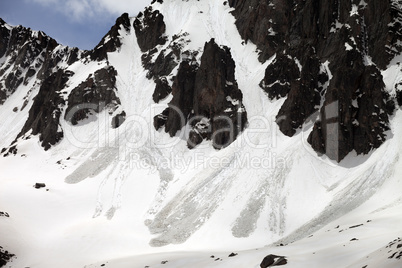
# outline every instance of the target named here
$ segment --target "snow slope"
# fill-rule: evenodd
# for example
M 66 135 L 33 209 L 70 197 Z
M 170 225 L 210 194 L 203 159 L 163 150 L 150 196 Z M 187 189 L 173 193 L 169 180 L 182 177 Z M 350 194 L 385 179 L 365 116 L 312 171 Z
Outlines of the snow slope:
M 288 267 L 402 267 L 401 260 L 387 258 L 381 251 L 388 243 L 401 236 L 402 204 L 402 164 L 398 154 L 402 149 L 402 112 L 398 110 L 392 120 L 389 138 L 383 146 L 366 156 L 350 155 L 339 164 L 315 153 L 305 141 L 313 126 L 308 124 L 293 138 L 286 137 L 279 131 L 274 119 L 283 101 L 270 101 L 258 85 L 270 60 L 264 64 L 258 63 L 256 47 L 250 43 L 244 44 L 235 27 L 231 9 L 221 1 L 207 0 L 191 4 L 182 1 L 164 0 L 162 5 L 156 2 L 152 6 L 165 16 L 166 36 L 187 32 L 189 41 L 184 49 L 200 50 L 211 37 L 219 44 L 228 46 L 236 63 L 236 76 L 248 115 L 249 126 L 228 148 L 216 152 L 207 141 L 190 151 L 185 142 L 189 131 L 184 129 L 174 138 L 153 128 L 153 117 L 165 108 L 171 96 L 156 105 L 151 99 L 155 83 L 148 79 L 141 63 L 141 53 L 134 34 L 121 29 L 122 45 L 121 50 L 108 54 L 109 62 L 117 71 L 117 90 L 128 120 L 118 129 L 109 128 L 110 116 L 105 110 L 77 127 L 62 121 L 65 138 L 50 150 L 44 153 L 36 137 L 20 141 L 18 155 L 0 159 L 0 210 L 10 213 L 10 218 L 0 218 L 0 243 L 17 256 L 8 267 L 67 267 L 144 267 L 258 267 L 265 254 L 287 255 Z M 36 89 L 31 84 L 20 87 L 0 108 L 0 148 L 8 146 L 24 124 Z M 75 73 L 66 90 L 67 94 L 90 74 L 105 66 L 107 62 L 86 62 L 81 60 L 67 68 Z M 393 93 L 394 85 L 402 80 L 402 68 L 394 60 L 383 74 L 388 90 Z M 27 109 L 17 113 L 12 112 L 32 87 Z M 37 182 L 44 182 L 47 188 L 37 189 L 32 187 Z M 234 257 L 227 257 L 232 252 L 239 253 Z

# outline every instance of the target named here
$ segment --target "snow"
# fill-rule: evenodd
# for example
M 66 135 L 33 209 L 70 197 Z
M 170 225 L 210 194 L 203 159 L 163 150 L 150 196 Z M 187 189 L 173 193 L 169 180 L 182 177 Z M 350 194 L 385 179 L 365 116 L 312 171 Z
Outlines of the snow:
M 340 23 L 337 19 L 335 25 L 332 25 L 332 27 L 330 31 L 331 33 L 335 33 L 336 32 L 344 26 L 346 25 L 347 26 L 349 25 L 345 24 Z
M 6 23 L 4 23 L 3 26 L 8 30 L 12 30 L 14 27 Z
M 353 4 L 352 7 L 351 11 L 350 12 L 350 17 L 355 16 L 353 15 L 358 15 L 358 6 Z
M 274 31 L 272 27 L 268 29 L 268 31 L 270 36 L 274 36 L 278 33 Z
M 345 43 L 345 47 L 346 51 L 352 50 L 354 48 L 351 46 L 347 43 Z
M 296 64 L 297 65 L 300 72 L 302 71 L 302 66 L 300 62 L 297 58 L 294 58 L 294 60 Z
M 199 50 L 213 37 L 218 44 L 228 46 L 236 63 L 236 80 L 243 94 L 243 103 L 248 115 L 248 126 L 232 144 L 223 150 L 215 151 L 208 140 L 188 151 L 186 140 L 189 126 L 184 127 L 173 139 L 163 131 L 154 131 L 152 118 L 163 110 L 171 97 L 156 105 L 151 99 L 155 83 L 147 78 L 141 62 L 141 53 L 133 30 L 119 29 L 123 44 L 119 52 L 108 53 L 108 61 L 117 71 L 117 93 L 127 117 L 122 126 L 116 129 L 110 127 L 111 115 L 105 110 L 83 124 L 74 127 L 63 119 L 60 123 L 66 137 L 46 153 L 40 146 L 38 136 L 18 140 L 18 155 L 0 159 L 0 210 L 10 213 L 10 218 L 0 218 L 0 238 L 9 251 L 18 256 L 9 267 L 89 267 L 164 267 L 257 267 L 265 255 L 274 254 L 287 256 L 289 262 L 286 267 L 360 267 L 370 263 L 374 266 L 383 254 L 379 251 L 401 234 L 402 206 L 402 164 L 398 153 L 402 150 L 402 114 L 399 109 L 391 120 L 391 137 L 378 149 L 365 156 L 349 155 L 339 164 L 323 156 L 318 156 L 306 141 L 313 124 L 306 124 L 297 136 L 290 138 L 280 132 L 274 119 L 284 100 L 270 101 L 258 85 L 273 57 L 264 64 L 259 63 L 255 45 L 243 43 L 235 27 L 231 9 L 221 1 L 209 0 L 199 2 L 195 5 L 180 1 L 164 0 L 163 6 L 157 2 L 152 5 L 165 16 L 167 35 L 189 32 L 184 50 Z M 38 88 L 33 78 L 27 86 L 21 86 L 0 108 L 0 148 L 9 146 L 24 124 Z M 97 70 L 106 67 L 108 63 L 78 61 L 67 68 L 75 74 L 65 91 L 67 97 L 71 90 Z M 401 67 L 394 61 L 383 73 L 387 91 L 392 92 L 396 83 L 402 80 Z M 12 112 L 13 108 L 21 105 L 24 96 L 28 96 L 28 108 L 16 113 Z M 46 183 L 45 190 L 31 187 L 37 182 Z M 321 66 L 332 79 L 328 61 Z M 395 267 L 395 262 L 381 262 L 382 267 Z M 228 98 L 234 106 L 240 101 Z M 227 257 L 232 252 L 239 253 L 234 257 Z
M 234 106 L 236 106 L 240 104 L 240 101 L 235 99 L 233 99 L 229 96 L 227 96 L 226 99 L 227 101 L 232 102 L 230 103 Z

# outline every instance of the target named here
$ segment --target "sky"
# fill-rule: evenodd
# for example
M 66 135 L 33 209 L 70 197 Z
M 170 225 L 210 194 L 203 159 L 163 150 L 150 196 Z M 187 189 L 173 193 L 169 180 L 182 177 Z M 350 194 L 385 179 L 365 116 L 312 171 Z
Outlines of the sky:
M 122 14 L 126 12 L 131 16 L 135 16 L 147 6 L 151 3 L 151 0 L 0 0 L 0 17 L 10 25 L 22 25 L 30 28 L 34 30 L 41 30 L 62 44 L 83 49 L 91 49 L 95 47 L 115 23 L 115 20 Z

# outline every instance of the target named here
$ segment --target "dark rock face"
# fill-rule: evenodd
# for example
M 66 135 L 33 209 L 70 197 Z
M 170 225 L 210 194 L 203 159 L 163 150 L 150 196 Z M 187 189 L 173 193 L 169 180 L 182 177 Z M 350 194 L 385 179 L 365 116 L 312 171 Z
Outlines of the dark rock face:
M 399 83 L 395 85 L 396 97 L 397 102 L 400 108 L 402 105 L 402 81 L 400 82 Z
M 190 148 L 196 144 L 194 137 L 200 136 L 204 136 L 205 130 L 210 127 L 206 133 L 208 139 L 212 139 L 214 148 L 220 148 L 225 147 L 235 140 L 240 131 L 242 131 L 247 121 L 247 115 L 244 107 L 242 103 L 242 93 L 238 87 L 235 77 L 235 65 L 228 47 L 220 47 L 212 40 L 204 45 L 204 52 L 201 58 L 201 64 L 197 73 L 194 94 L 194 115 L 197 119 L 190 123 L 193 127 L 188 144 Z
M 263 62 L 271 57 L 285 45 L 285 34 L 290 25 L 290 15 L 294 6 L 291 0 L 281 1 L 276 0 L 270 1 L 248 0 L 229 0 L 229 5 L 235 8 L 233 14 L 236 19 L 236 25 L 242 38 L 246 41 L 250 41 L 257 45 L 260 51 L 259 61 Z
M 47 150 L 58 142 L 63 138 L 63 131 L 59 123 L 59 121 L 65 102 L 61 94 L 61 91 L 65 86 L 68 79 L 73 73 L 69 71 L 60 70 L 45 79 L 39 91 L 29 112 L 29 116 L 21 132 L 17 137 L 18 138 L 32 130 L 31 134 L 34 135 L 40 134 L 39 138 L 45 150 Z
M 260 265 L 261 268 L 266 268 L 276 266 L 286 265 L 287 263 L 287 259 L 283 256 L 279 256 L 271 254 L 269 255 L 267 255 L 263 260 Z
M 7 29 L 5 21 L 0 18 L 0 58 L 3 57 L 7 50 L 9 42 L 10 36 L 10 30 Z
M 166 28 L 164 21 L 164 16 L 158 11 L 153 11 L 152 7 L 147 7 L 144 12 L 145 13 L 140 12 L 136 18 L 133 24 L 137 38 L 138 45 L 143 52 L 145 52 L 157 46 L 158 45 L 162 45 L 166 43 L 166 39 L 164 35 Z
M 47 150 L 60 141 L 64 135 L 61 127 L 59 121 L 65 102 L 62 96 L 61 91 L 65 86 L 69 78 L 74 73 L 60 69 L 44 80 L 29 112 L 28 118 L 19 134 L 9 148 L 3 148 L 1 152 L 6 156 L 10 154 L 17 154 L 16 144 L 19 138 L 28 139 L 30 135 L 39 135 L 39 139 L 43 148 Z
M 10 253 L 9 252 L 5 250 L 0 246 L 0 267 L 5 267 L 6 264 L 10 262 L 15 255 Z
M 10 95 L 14 93 L 20 85 L 24 84 L 26 86 L 33 80 L 33 86 L 40 89 L 29 112 L 28 118 L 24 126 L 12 144 L 7 148 L 3 148 L 1 151 L 5 156 L 17 153 L 16 143 L 19 138 L 28 139 L 30 135 L 38 135 L 42 146 L 47 150 L 61 140 L 63 136 L 63 131 L 60 126 L 59 121 L 60 117 L 65 101 L 60 91 L 65 87 L 68 80 L 73 73 L 69 71 L 64 70 L 59 67 L 60 63 L 71 65 L 80 58 L 80 51 L 76 48 L 70 48 L 61 46 L 54 40 L 42 32 L 37 32 L 21 26 L 11 27 L 1 20 L 0 23 L 0 51 L 5 60 L 0 63 L 0 105 L 4 103 Z M 27 93 L 21 108 L 22 111 L 28 103 L 29 94 L 33 91 L 32 87 Z M 19 108 L 14 108 L 14 112 L 18 112 Z
M 68 104 L 65 115 L 65 119 L 75 125 L 80 121 L 87 118 L 89 114 L 93 111 L 98 113 L 104 109 L 107 108 L 111 114 L 117 109 L 120 104 L 120 100 L 116 95 L 116 90 L 115 86 L 117 71 L 110 65 L 109 67 L 100 69 L 88 77 L 86 81 L 82 82 L 80 85 L 73 89 L 68 97 Z M 125 113 L 120 115 L 119 118 L 113 119 L 112 125 L 116 127 L 120 126 L 124 121 L 123 118 L 125 118 Z
M 301 70 L 301 77 L 297 80 L 289 80 L 289 83 L 291 83 L 290 90 L 287 97 L 276 118 L 276 121 L 281 131 L 288 136 L 293 136 L 296 132 L 297 129 L 301 127 L 308 117 L 318 110 L 321 99 L 321 94 L 323 90 L 323 85 L 328 79 L 328 78 L 324 70 L 320 72 L 320 65 L 319 60 L 313 56 L 307 59 Z
M 167 47 L 163 49 L 159 52 L 156 48 L 154 48 L 144 53 L 142 57 L 143 67 L 148 70 L 147 77 L 149 79 L 153 78 L 156 79 L 165 76 L 169 75 L 172 71 L 180 62 L 182 57 L 187 57 L 193 56 L 192 54 L 197 52 L 193 52 L 187 51 L 183 52 L 182 50 L 185 44 L 189 42 L 186 38 L 189 34 L 185 32 L 179 35 L 173 35 L 172 39 Z M 150 60 L 158 51 L 159 53 L 155 61 Z
M 364 17 L 365 29 L 367 32 L 366 36 L 367 52 L 372 57 L 374 62 L 382 69 L 386 67 L 388 63 L 392 60 L 394 56 L 399 54 L 402 50 L 402 44 L 400 41 L 402 38 L 402 18 L 401 1 L 397 0 L 394 0 L 382 2 L 372 0 L 368 2 L 368 6 L 364 11 Z
M 166 125 L 167 118 L 169 114 L 169 108 L 167 108 L 161 113 L 154 117 L 153 124 L 155 129 L 158 130 L 164 126 Z
M 122 111 L 122 112 L 113 117 L 112 120 L 111 125 L 112 123 L 112 128 L 114 128 L 114 129 L 119 127 L 124 123 L 126 119 L 126 115 L 125 111 Z
M 219 47 L 213 39 L 205 44 L 200 66 L 192 57 L 182 61 L 177 74 L 174 80 L 172 88 L 173 99 L 169 104 L 169 108 L 159 115 L 154 118 L 154 125 L 156 130 L 165 125 L 165 131 L 174 136 L 185 124 L 189 123 L 192 128 L 189 135 L 188 142 L 189 148 L 193 148 L 205 139 L 212 140 L 214 148 L 219 149 L 228 145 L 233 142 L 239 133 L 245 126 L 247 119 L 246 111 L 242 103 L 242 94 L 235 79 L 235 64 L 231 56 L 230 50 L 226 47 Z
M 165 131 L 171 135 L 169 136 L 174 136 L 186 123 L 193 108 L 194 102 L 193 98 L 194 94 L 195 79 L 198 66 L 188 61 L 183 61 L 180 65 L 178 73 L 174 80 L 172 88 L 173 98 L 169 105 L 169 111 L 165 127 Z
M 60 63 L 71 65 L 76 61 L 85 58 L 93 60 L 102 60 L 107 59 L 107 52 L 115 51 L 121 46 L 120 35 L 122 30 L 129 32 L 131 28 L 130 21 L 128 14 L 123 14 L 96 48 L 91 51 L 83 52 L 78 49 L 59 46 L 55 40 L 47 36 L 42 32 L 36 32 L 21 26 L 11 27 L 2 20 L 0 22 L 0 49 L 1 55 L 5 60 L 0 63 L 0 106 L 23 82 L 26 87 L 34 79 L 33 87 L 39 87 L 39 92 L 35 98 L 24 126 L 12 144 L 8 147 L 1 150 L 3 156 L 17 153 L 17 139 L 29 139 L 31 135 L 38 135 L 42 146 L 47 150 L 61 140 L 64 134 L 60 124 L 60 117 L 67 103 L 66 118 L 72 109 L 89 103 L 97 106 L 94 110 L 98 112 L 106 107 L 113 116 L 111 124 L 113 128 L 119 126 L 125 121 L 125 111 L 116 111 L 120 104 L 119 100 L 116 96 L 115 80 L 116 72 L 112 67 L 99 70 L 71 92 L 67 102 L 62 92 L 73 73 L 60 68 Z M 88 111 L 87 106 L 72 115 L 69 119 L 74 124 L 85 117 Z M 28 91 L 21 109 L 25 108 L 28 103 L 29 95 L 34 88 Z M 19 108 L 15 108 L 13 112 L 18 112 Z
M 386 1 L 381 2 L 373 0 L 365 1 L 365 4 L 358 0 L 346 1 L 333 0 L 325 2 L 318 2 L 310 0 L 300 2 L 291 0 L 280 1 L 276 0 L 263 1 L 253 0 L 229 0 L 229 5 L 236 9 L 232 12 L 236 19 L 236 25 L 242 38 L 247 41 L 252 41 L 261 50 L 260 59 L 263 62 L 276 53 L 289 47 L 293 50 L 298 50 L 299 57 L 307 43 L 317 45 L 319 55 L 329 54 L 335 51 L 340 47 L 329 47 L 327 45 L 338 41 L 333 37 L 337 31 L 346 26 L 359 37 L 355 40 L 364 40 L 368 51 L 378 65 L 383 68 L 402 48 L 398 42 L 401 38 L 401 30 L 402 16 L 398 0 Z M 345 40 L 337 40 L 343 44 Z
M 162 50 L 159 54 L 155 61 L 156 62 L 151 62 L 147 63 L 150 65 L 143 64 L 146 66 L 148 70 L 147 77 L 150 78 L 157 78 L 169 75 L 172 71 L 178 64 L 178 60 L 180 56 L 180 55 L 175 54 L 173 50 L 167 54 L 166 55 L 166 50 Z
M 109 114 L 113 115 L 120 105 L 120 101 L 116 94 L 115 82 L 117 73 L 113 67 L 109 67 L 100 69 L 71 91 L 66 102 L 62 92 L 73 73 L 62 69 L 59 69 L 46 78 L 43 81 L 31 107 L 27 121 L 18 136 L 8 148 L 3 148 L 1 152 L 4 156 L 17 153 L 16 147 L 18 139 L 29 139 L 30 135 L 39 135 L 39 139 L 43 148 L 47 150 L 57 143 L 64 137 L 63 130 L 60 124 L 61 115 L 65 109 L 64 119 L 75 125 L 81 120 L 85 119 L 91 112 L 99 112 L 104 109 L 108 109 Z M 111 121 L 112 128 L 118 128 L 125 120 L 125 112 L 123 111 L 114 116 Z
M 385 86 L 381 74 L 375 66 L 366 66 L 362 68 L 363 72 L 352 69 L 339 70 L 333 77 L 334 83 L 330 84 L 325 97 L 325 102 L 323 107 L 320 112 L 320 117 L 308 139 L 312 146 L 317 152 L 326 154 L 332 159 L 339 160 L 343 159 L 350 151 L 355 150 L 359 154 L 365 154 L 369 153 L 371 149 L 379 147 L 386 139 L 385 131 L 389 130 L 388 124 L 389 120 L 388 116 L 393 112 L 394 104 L 389 101 L 389 96 L 384 90 Z M 344 98 L 340 101 L 339 96 Z
M 300 72 L 296 63 L 290 56 L 280 53 L 279 52 L 274 61 L 267 68 L 265 72 L 265 76 L 259 86 L 265 90 L 271 100 L 280 98 L 284 97 L 288 94 L 291 89 L 291 85 L 297 84 L 297 80 L 300 79 Z
M 389 254 L 388 259 L 394 259 L 401 260 L 402 256 L 402 239 L 400 238 L 396 238 L 398 239 L 395 239 L 391 242 L 384 248 L 386 249 L 385 251 Z
M 119 31 L 124 29 L 125 31 L 129 33 L 131 29 L 130 19 L 128 13 L 124 13 L 117 19 L 115 24 L 110 30 L 102 39 L 98 45 L 91 51 L 86 53 L 89 53 L 92 60 L 96 60 L 100 61 L 106 59 L 107 59 L 107 52 L 113 52 L 117 50 L 117 49 L 121 47 L 120 35 Z
M 384 84 L 379 70 L 385 68 L 392 58 L 402 51 L 402 14 L 400 8 L 400 1 L 340 1 L 334 0 L 323 2 L 310 0 L 304 1 L 285 1 L 229 0 L 230 6 L 235 8 L 233 12 L 238 30 L 243 39 L 255 43 L 260 51 L 260 62 L 264 61 L 276 54 L 276 59 L 267 68 L 265 77 L 260 85 L 268 94 L 271 99 L 288 96 L 277 116 L 277 122 L 281 131 L 286 135 L 293 136 L 312 115 L 319 110 L 321 116 L 308 140 L 316 151 L 338 161 L 342 160 L 350 151 L 355 150 L 359 153 L 366 153 L 382 144 L 386 138 L 385 132 L 388 128 L 388 116 L 393 112 L 392 104 L 384 90 Z M 331 119 L 326 120 L 326 110 L 331 111 Z M 301 68 L 300 74 L 295 67 L 295 61 Z M 364 96 L 370 96 L 377 99 L 369 99 Z
M 386 139 L 390 115 L 394 108 L 391 98 L 385 91 L 380 70 L 386 67 L 392 58 L 402 51 L 402 16 L 400 0 L 381 1 L 371 0 L 329 1 L 259 0 L 229 0 L 239 33 L 246 42 L 250 41 L 256 44 L 260 52 L 259 59 L 263 63 L 272 57 L 273 61 L 266 69 L 265 76 L 260 85 L 270 99 L 286 98 L 277 116 L 276 121 L 281 131 L 288 136 L 296 135 L 307 121 L 312 120 L 316 123 L 307 141 L 318 152 L 340 162 L 352 150 L 362 154 L 380 146 Z M 46 149 L 59 141 L 63 134 L 57 123 L 64 104 L 68 104 L 65 118 L 75 125 L 92 111 L 98 112 L 107 106 L 112 117 L 111 127 L 119 127 L 125 120 L 125 111 L 118 110 L 120 103 L 116 94 L 114 68 L 106 68 L 98 71 L 72 91 L 67 100 L 60 97 L 60 91 L 64 85 L 58 84 L 68 72 L 60 70 L 60 61 L 70 65 L 80 59 L 84 64 L 91 60 L 107 60 L 107 53 L 117 51 L 121 45 L 121 34 L 130 32 L 133 26 L 141 52 L 143 66 L 148 71 L 147 78 L 155 81 L 153 100 L 157 103 L 172 94 L 173 98 L 166 111 L 154 118 L 155 128 L 163 127 L 172 137 L 187 123 L 191 128 L 187 145 L 192 148 L 207 138 L 212 140 L 215 148 L 221 148 L 230 144 L 244 127 L 248 117 L 241 103 L 242 95 L 234 76 L 235 65 L 228 48 L 217 46 L 213 40 L 205 45 L 201 61 L 196 51 L 184 51 L 185 45 L 189 42 L 188 33 L 183 32 L 168 39 L 165 35 L 166 27 L 163 14 L 149 6 L 132 23 L 127 13 L 123 14 L 109 32 L 93 50 L 85 51 L 59 46 L 56 41 L 42 33 L 21 27 L 11 27 L 0 19 L 0 57 L 6 56 L 6 60 L 0 63 L 0 106 L 22 84 L 27 85 L 34 80 L 40 91 L 36 105 L 49 105 L 47 109 L 31 108 L 29 120 L 18 138 L 24 137 L 28 130 L 41 135 L 41 143 Z M 402 93 L 397 84 L 396 98 L 402 104 Z M 7 151 L 15 154 L 16 148 L 13 144 Z M 29 103 L 26 96 L 21 111 Z M 48 117 L 53 111 L 58 120 Z M 45 84 L 52 84 L 52 90 Z M 48 118 L 37 119 L 39 115 Z M 56 99 L 50 103 L 51 96 Z
M 155 81 L 156 85 L 153 95 L 153 99 L 155 103 L 157 103 L 161 100 L 167 97 L 172 91 L 171 87 L 170 87 L 168 82 L 166 78 L 164 77 L 162 78 L 160 78 Z
M 197 64 L 192 62 L 184 61 L 180 64 L 178 72 L 174 79 L 172 87 L 173 98 L 171 102 L 169 103 L 169 107 L 160 115 L 155 118 L 159 123 L 154 126 L 158 129 L 163 125 L 165 126 L 165 131 L 171 135 L 169 136 L 174 136 L 187 122 L 189 116 L 193 108 L 195 79 L 198 68 Z M 163 123 L 163 118 L 165 120 Z
M 19 26 L 11 28 L 2 20 L 0 22 L 0 58 L 5 56 L 6 60 L 0 64 L 0 105 L 4 103 L 7 98 L 24 82 L 25 86 L 36 73 L 42 79 L 50 74 L 44 71 L 55 66 L 54 62 L 59 62 L 64 58 L 53 52 L 58 45 L 55 40 L 49 37 L 42 32 L 35 32 L 30 29 Z M 73 51 L 70 49 L 66 49 L 64 57 L 66 57 Z
M 143 54 L 142 61 L 144 68 L 148 70 L 147 77 L 149 79 L 153 78 L 156 85 L 153 95 L 153 100 L 157 103 L 168 96 L 173 91 L 168 81 L 169 76 L 171 80 L 173 70 L 183 61 L 191 61 L 196 62 L 195 58 L 198 54 L 198 51 L 182 51 L 184 45 L 190 41 L 185 38 L 189 35 L 185 32 L 179 35 L 174 35 L 168 46 L 160 51 L 155 48 L 150 50 Z M 153 62 L 152 57 L 159 52 L 159 54 Z
M 46 187 L 46 184 L 44 183 L 35 183 L 34 188 L 38 189 Z

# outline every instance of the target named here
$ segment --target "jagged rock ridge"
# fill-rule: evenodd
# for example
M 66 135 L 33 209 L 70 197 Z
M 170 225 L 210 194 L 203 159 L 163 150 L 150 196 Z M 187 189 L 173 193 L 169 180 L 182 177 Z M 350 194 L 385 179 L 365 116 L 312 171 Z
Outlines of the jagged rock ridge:
M 64 90 L 68 85 L 75 73 L 66 69 L 78 60 L 87 65 L 91 60 L 104 61 L 108 65 L 107 53 L 115 51 L 121 46 L 121 31 L 130 32 L 131 26 L 129 16 L 125 13 L 117 19 L 116 23 L 95 48 L 90 51 L 82 51 L 77 48 L 71 48 L 60 45 L 54 40 L 42 32 L 36 32 L 21 26 L 13 27 L 0 20 L 0 58 L 4 59 L 0 63 L 0 106 L 22 85 L 31 86 L 20 109 L 15 108 L 14 112 L 23 111 L 28 104 L 32 94 L 37 91 L 26 122 L 20 132 L 10 146 L 1 150 L 3 156 L 17 153 L 18 139 L 29 139 L 31 135 L 38 135 L 42 147 L 47 150 L 60 141 L 64 136 L 60 121 L 63 116 L 74 125 L 80 120 L 85 118 L 90 111 L 87 107 L 81 110 L 77 109 L 78 105 L 92 103 L 91 111 L 100 112 L 105 108 L 109 108 L 109 113 L 114 115 L 111 120 L 111 127 L 118 128 L 125 120 L 125 112 L 119 108 L 120 102 L 116 94 L 115 82 L 117 73 L 112 66 L 98 70 L 69 94 Z M 71 118 L 67 118 L 72 108 L 76 108 Z
M 358 154 L 369 152 L 372 148 L 377 148 L 387 139 L 384 133 L 388 128 L 388 118 L 393 111 L 392 102 L 385 91 L 380 70 L 386 67 L 392 58 L 402 51 L 401 41 L 402 37 L 401 30 L 402 15 L 401 10 L 401 1 L 339 1 L 335 0 L 324 2 L 310 1 L 258 1 L 230 0 L 229 5 L 234 7 L 233 14 L 236 18 L 236 25 L 243 39 L 255 43 L 260 51 L 260 61 L 264 62 L 276 54 L 273 64 L 267 67 L 265 78 L 260 84 L 271 99 L 288 95 L 277 117 L 277 122 L 284 135 L 293 136 L 312 115 L 319 110 L 320 115 L 308 140 L 318 153 L 326 153 L 330 158 L 340 161 L 350 152 L 355 149 Z M 328 108 L 329 104 L 337 107 Z M 333 116 L 337 118 L 335 125 Z M 329 115 L 325 110 L 331 110 Z M 375 97 L 375 101 L 370 100 Z
M 96 47 L 92 50 L 85 53 L 88 54 L 92 60 L 96 60 L 100 61 L 108 58 L 106 53 L 115 51 L 122 46 L 120 39 L 120 30 L 124 30 L 128 33 L 130 33 L 131 27 L 130 23 L 130 19 L 128 13 L 124 13 L 117 19 L 115 24 L 110 30 L 102 39 Z
M 153 96 L 153 100 L 157 103 L 168 96 L 172 91 L 169 80 L 173 80 L 172 73 L 182 60 L 189 60 L 187 59 L 195 60 L 195 58 L 198 54 L 198 51 L 188 51 L 190 50 L 183 51 L 184 46 L 190 41 L 185 37 L 189 34 L 185 32 L 178 35 L 173 35 L 169 44 L 166 48 L 159 50 L 155 47 L 143 54 L 142 59 L 143 65 L 148 71 L 147 76 L 150 80 L 152 77 L 156 84 Z M 154 61 L 151 59 L 157 55 Z
M 326 2 L 288 0 L 284 1 L 229 0 L 238 30 L 243 39 L 255 43 L 260 51 L 259 61 L 264 62 L 275 56 L 273 62 L 267 67 L 264 79 L 259 83 L 270 99 L 286 98 L 277 116 L 277 125 L 286 136 L 294 136 L 308 120 L 313 120 L 315 124 L 308 141 L 316 151 L 338 161 L 354 150 L 359 154 L 378 148 L 386 139 L 389 117 L 394 112 L 393 101 L 386 92 L 380 71 L 402 50 L 401 31 L 402 16 L 400 0 L 382 2 L 353 0 L 349 1 L 333 0 Z M 117 127 L 121 125 L 126 115 L 122 109 L 118 110 L 119 101 L 115 93 L 113 78 L 105 78 L 109 88 L 100 90 L 96 80 L 104 81 L 104 75 L 95 74 L 74 91 L 74 96 L 60 96 L 59 92 L 64 85 L 57 83 L 60 73 L 68 74 L 60 66 L 61 61 L 68 66 L 77 61 L 105 61 L 108 65 L 108 53 L 118 51 L 123 33 L 130 34 L 133 27 L 141 51 L 143 65 L 148 71 L 147 77 L 155 82 L 153 100 L 157 103 L 172 94 L 173 98 L 168 109 L 156 117 L 154 122 L 157 129 L 164 125 L 166 131 L 173 136 L 185 124 L 190 123 L 189 148 L 193 147 L 205 139 L 212 139 L 216 148 L 221 148 L 228 140 L 232 141 L 245 126 L 246 112 L 241 103 L 242 95 L 234 76 L 234 62 L 227 48 L 212 45 L 208 41 L 203 51 L 184 50 L 185 45 L 190 42 L 185 32 L 167 37 L 164 15 L 150 5 L 132 21 L 126 13 L 117 19 L 116 23 L 93 50 L 87 51 L 64 47 L 43 33 L 20 27 L 10 27 L 4 21 L 0 20 L 0 57 L 6 56 L 0 66 L 0 104 L 4 102 L 21 84 L 27 85 L 34 79 L 32 90 L 36 87 L 42 95 L 45 91 L 44 81 L 56 83 L 46 98 L 37 98 L 36 103 L 46 104 L 52 96 L 57 99 L 58 106 L 50 110 L 57 115 L 54 121 L 36 117 L 48 116 L 48 112 L 39 112 L 32 108 L 27 123 L 17 138 L 21 138 L 31 129 L 40 136 L 43 148 L 48 149 L 63 137 L 60 124 L 56 122 L 62 113 L 79 103 L 102 102 L 113 104 L 116 113 L 110 125 Z M 89 111 L 82 111 L 69 119 L 74 124 Z M 206 58 L 216 56 L 223 61 L 225 66 L 211 62 Z M 228 136 L 222 131 L 228 128 L 228 124 L 233 126 L 233 133 Z M 171 112 L 174 106 L 184 114 L 178 117 Z M 396 89 L 397 99 L 400 100 L 400 90 Z M 15 151 L 12 145 L 7 152 Z M 88 94 L 81 93 L 88 90 L 93 92 Z M 220 117 L 229 119 L 213 120 Z M 213 133 L 220 133 L 212 138 Z M 25 102 L 21 110 L 27 106 Z M 212 101 L 210 95 L 216 98 Z
M 247 121 L 247 115 L 244 107 L 242 104 L 242 94 L 235 79 L 235 65 L 228 47 L 219 47 L 213 39 L 206 43 L 203 52 L 200 65 L 195 61 L 190 58 L 182 61 L 179 67 L 178 72 L 174 79 L 172 90 L 173 98 L 166 110 L 161 114 L 156 116 L 154 120 L 154 125 L 157 130 L 164 125 L 166 130 L 172 137 L 183 127 L 189 122 L 191 128 L 187 143 L 189 148 L 193 148 L 205 139 L 212 140 L 214 148 L 219 149 L 227 146 L 234 141 L 237 136 L 244 127 Z
M 60 118 L 62 111 L 62 107 L 66 104 L 61 94 L 61 90 L 66 86 L 68 79 L 72 74 L 71 72 L 62 70 L 61 69 L 54 73 L 44 80 L 38 94 L 36 96 L 33 104 L 29 112 L 29 116 L 21 132 L 17 137 L 18 138 L 28 133 L 28 131 L 32 130 L 31 134 L 34 135 L 40 134 L 39 138 L 45 150 L 47 150 L 58 142 L 63 138 L 63 131 L 59 123 Z
M 99 112 L 108 107 L 110 115 L 117 110 L 121 103 L 119 99 L 116 95 L 116 89 L 115 85 L 117 72 L 111 65 L 107 68 L 98 69 L 93 75 L 91 75 L 83 82 L 71 91 L 68 98 L 68 108 L 67 106 L 64 119 L 75 125 L 80 121 L 87 118 L 91 111 Z M 116 126 L 121 125 L 121 123 L 115 123 Z
M 151 6 L 145 9 L 144 13 L 140 12 L 136 18 L 133 25 L 135 30 L 135 32 L 138 38 L 138 44 L 143 52 L 145 52 L 153 48 L 157 45 L 161 45 L 166 43 L 166 38 L 163 34 L 165 33 L 165 29 L 166 27 L 164 21 L 164 16 L 158 11 L 153 11 Z
M 27 85 L 29 81 L 35 77 L 42 80 L 49 76 L 52 68 L 56 66 L 59 62 L 64 61 L 70 65 L 77 60 L 78 54 L 78 48 L 59 47 L 57 42 L 42 32 L 36 32 L 21 26 L 13 27 L 8 26 L 4 21 L 0 19 L 0 58 L 4 57 L 4 62 L 0 62 L 0 104 L 3 104 L 10 95 L 14 93 L 17 88 L 22 84 Z
M 242 103 L 242 94 L 237 84 L 234 73 L 235 63 L 231 56 L 230 49 L 226 47 L 219 48 L 214 39 L 206 43 L 199 63 L 197 59 L 199 51 L 182 50 L 186 44 L 192 41 L 187 38 L 188 33 L 184 32 L 172 36 L 168 46 L 161 48 L 167 41 L 165 34 L 166 28 L 163 15 L 149 7 L 142 13 L 141 12 L 134 22 L 138 43 L 143 53 L 142 59 L 143 65 L 148 71 L 147 77 L 154 80 L 156 85 L 152 99 L 157 103 L 172 93 L 173 99 L 165 110 L 154 118 L 154 125 L 157 130 L 163 126 L 166 132 L 173 136 L 189 122 L 191 128 L 188 139 L 188 147 L 193 148 L 205 139 L 213 141 L 213 146 L 217 149 L 225 147 L 231 143 L 245 126 L 247 119 L 246 111 Z M 177 74 L 173 76 L 173 71 L 177 67 Z

